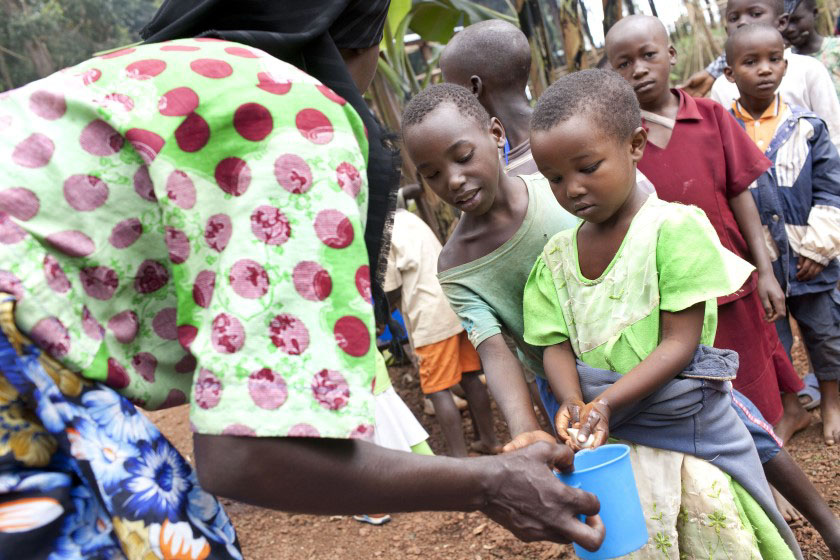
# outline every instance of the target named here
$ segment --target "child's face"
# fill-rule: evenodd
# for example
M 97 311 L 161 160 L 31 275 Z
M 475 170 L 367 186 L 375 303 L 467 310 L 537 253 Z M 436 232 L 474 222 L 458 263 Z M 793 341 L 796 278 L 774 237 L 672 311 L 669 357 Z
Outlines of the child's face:
M 498 120 L 494 118 L 485 128 L 468 116 L 462 114 L 454 103 L 444 102 L 427 115 L 423 121 L 408 128 L 404 133 L 405 147 L 417 169 L 429 186 L 442 200 L 468 214 L 481 215 L 489 210 L 495 199 L 500 176 L 499 149 L 503 148 L 505 140 L 504 131 Z
M 784 58 L 784 46 L 781 36 L 769 29 L 765 32 L 753 33 L 743 38 L 739 37 L 732 51 L 732 60 L 728 61 L 728 66 L 725 70 L 726 78 L 736 83 L 741 94 L 757 99 L 769 99 L 774 97 L 787 68 L 787 62 Z
M 610 41 L 607 51 L 610 64 L 633 88 L 641 106 L 646 106 L 662 98 L 670 90 L 670 69 L 676 62 L 676 52 L 664 37 L 654 36 L 642 26 L 637 28 L 629 28 L 623 33 Z
M 805 2 L 801 2 L 789 17 L 789 21 L 783 33 L 784 38 L 795 47 L 799 48 L 806 46 L 812 34 L 815 33 L 815 18 L 817 14 L 817 10 L 808 8 Z
M 614 215 L 623 205 L 635 186 L 635 165 L 642 157 L 647 135 L 643 128 L 638 128 L 630 138 L 620 140 L 606 132 L 585 111 L 546 131 L 531 131 L 531 150 L 539 170 L 549 181 L 555 198 L 568 212 L 589 222 L 602 223 Z
M 729 0 L 726 7 L 725 18 L 727 35 L 731 35 L 736 29 L 748 24 L 763 24 L 775 27 L 781 31 L 786 27 L 788 18 L 786 14 L 777 14 L 768 1 L 756 0 Z

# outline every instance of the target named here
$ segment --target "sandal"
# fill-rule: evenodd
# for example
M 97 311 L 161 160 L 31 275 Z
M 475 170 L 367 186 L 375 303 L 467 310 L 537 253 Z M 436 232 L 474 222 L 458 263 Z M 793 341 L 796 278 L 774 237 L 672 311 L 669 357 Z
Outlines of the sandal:
M 354 515 L 353 518 L 357 521 L 363 523 L 367 523 L 372 525 L 379 526 L 383 525 L 391 521 L 392 519 L 390 515 L 386 514 L 382 516 L 373 517 L 367 514 L 360 515 Z
M 804 377 L 805 388 L 797 393 L 800 402 L 805 410 L 812 410 L 820 405 L 821 401 L 821 396 L 819 388 L 819 382 L 814 373 L 809 373 Z

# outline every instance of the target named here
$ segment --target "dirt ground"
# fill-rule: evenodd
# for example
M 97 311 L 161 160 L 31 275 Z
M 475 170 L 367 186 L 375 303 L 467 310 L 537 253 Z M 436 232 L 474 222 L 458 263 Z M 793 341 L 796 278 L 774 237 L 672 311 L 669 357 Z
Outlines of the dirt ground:
M 287 514 L 258 508 L 227 500 L 222 500 L 235 525 L 246 559 L 251 560 L 414 558 L 455 560 L 526 559 L 542 560 L 575 558 L 571 546 L 546 543 L 522 543 L 501 527 L 478 513 L 420 513 L 395 515 L 392 523 L 379 527 L 361 524 L 346 516 L 323 517 Z M 794 437 L 787 448 L 827 500 L 836 514 L 840 515 L 840 446 L 829 448 L 822 443 L 819 412 L 815 411 L 812 426 Z M 419 383 L 411 368 L 390 368 L 395 388 L 429 433 L 431 446 L 436 453 L 443 453 L 443 438 L 434 418 L 423 413 Z M 186 405 L 150 414 L 162 431 L 191 462 L 193 456 Z M 807 523 L 794 529 L 806 560 L 830 560 L 830 555 L 815 531 Z M 794 348 L 795 365 L 800 372 L 807 371 L 807 363 L 801 348 Z M 505 442 L 509 436 L 494 403 L 497 435 Z M 463 413 L 466 435 L 471 438 L 472 428 L 468 413 Z

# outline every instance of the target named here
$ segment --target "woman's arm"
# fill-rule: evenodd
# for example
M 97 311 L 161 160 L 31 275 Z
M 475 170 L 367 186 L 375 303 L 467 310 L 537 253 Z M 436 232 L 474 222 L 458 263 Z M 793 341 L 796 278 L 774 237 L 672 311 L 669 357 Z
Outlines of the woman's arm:
M 522 540 L 574 541 L 590 550 L 597 549 L 604 537 L 604 528 L 597 514 L 600 505 L 594 495 L 563 485 L 552 473 L 551 466 L 567 470 L 573 465 L 573 456 L 568 447 L 542 442 L 514 453 L 466 460 L 443 457 L 432 457 L 388 450 L 365 442 L 350 440 L 294 438 L 260 438 L 195 434 L 194 439 L 196 465 L 201 485 L 209 492 L 259 506 L 282 510 L 319 514 L 349 514 L 365 511 L 399 512 L 427 510 L 468 511 L 479 510 L 507 528 Z M 585 524 L 576 519 L 579 514 L 590 516 Z
M 743 236 L 747 244 L 758 272 L 758 285 L 759 295 L 766 313 L 765 320 L 770 322 L 786 315 L 784 294 L 779 285 L 772 268 L 758 211 L 751 193 L 746 190 L 729 200 L 729 204 Z

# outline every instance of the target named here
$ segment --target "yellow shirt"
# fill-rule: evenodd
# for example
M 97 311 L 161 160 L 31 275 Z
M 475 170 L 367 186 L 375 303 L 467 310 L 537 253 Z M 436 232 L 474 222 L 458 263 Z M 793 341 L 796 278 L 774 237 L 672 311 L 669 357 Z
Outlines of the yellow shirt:
M 751 114 L 742 107 L 737 99 L 733 104 L 733 111 L 738 118 L 743 120 L 747 134 L 762 152 L 766 152 L 774 136 L 779 123 L 784 113 L 786 105 L 777 93 L 775 102 L 768 107 L 758 120 L 754 119 Z

